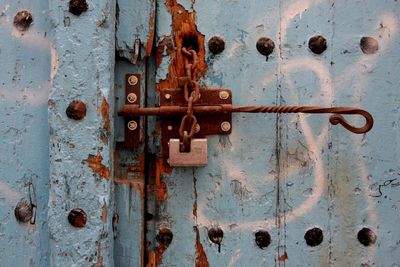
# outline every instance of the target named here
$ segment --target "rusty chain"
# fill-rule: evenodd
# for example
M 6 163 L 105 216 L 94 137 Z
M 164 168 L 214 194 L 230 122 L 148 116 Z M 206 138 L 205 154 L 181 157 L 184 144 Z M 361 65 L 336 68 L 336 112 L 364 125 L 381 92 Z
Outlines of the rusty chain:
M 198 56 L 196 51 L 192 49 L 188 49 L 184 47 L 182 49 L 182 53 L 184 60 L 184 66 L 186 74 L 187 79 L 184 85 L 184 96 L 187 103 L 187 113 L 182 119 L 179 129 L 179 133 L 182 140 L 182 150 L 187 152 L 190 148 L 190 144 L 191 140 L 194 136 L 197 123 L 197 119 L 194 115 L 193 104 L 197 102 L 200 97 L 200 90 L 197 82 L 198 78 L 197 66 L 198 64 Z

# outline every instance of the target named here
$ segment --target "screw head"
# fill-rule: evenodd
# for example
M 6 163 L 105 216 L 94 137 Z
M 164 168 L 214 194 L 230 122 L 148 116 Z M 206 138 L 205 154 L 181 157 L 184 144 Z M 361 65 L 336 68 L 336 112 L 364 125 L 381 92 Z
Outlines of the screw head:
M 229 93 L 226 91 L 220 91 L 219 94 L 219 96 L 221 100 L 225 100 L 229 98 Z
M 30 221 L 32 219 L 33 215 L 33 211 L 32 206 L 27 200 L 23 199 L 19 202 L 18 202 L 14 210 L 14 214 L 17 220 L 22 223 L 26 223 Z
M 167 100 L 171 99 L 171 95 L 169 94 L 165 94 L 164 98 L 165 96 L 165 100 L 166 98 Z
M 213 36 L 209 41 L 208 45 L 209 51 L 215 55 L 219 54 L 223 52 L 225 48 L 225 42 L 222 38 L 218 36 Z
M 275 47 L 273 40 L 267 37 L 262 37 L 257 41 L 256 46 L 256 47 L 259 53 L 267 57 L 272 53 Z
M 201 128 L 199 124 L 196 124 L 195 129 L 195 133 L 196 133 L 200 132 Z
M 128 79 L 128 83 L 133 86 L 137 84 L 138 83 L 138 79 L 135 75 L 131 75 Z
M 173 127 L 174 126 L 168 125 L 167 129 L 170 131 L 172 131 Z
M 73 100 L 69 105 L 66 110 L 66 115 L 70 118 L 75 120 L 79 120 L 83 119 L 86 115 L 87 110 L 86 105 L 84 102 L 77 100 Z
M 133 103 L 137 101 L 137 95 L 134 93 L 129 93 L 127 97 L 127 99 L 129 103 Z
M 136 121 L 132 121 L 134 120 L 128 122 L 128 129 L 132 131 L 136 130 L 138 126 Z
M 228 122 L 226 121 L 221 123 L 221 127 L 222 131 L 226 132 L 230 131 L 231 127 L 231 124 Z
M 87 216 L 85 211 L 84 210 L 80 208 L 77 208 L 70 211 L 68 216 L 68 220 L 71 225 L 78 228 L 83 228 L 86 224 L 87 220 Z

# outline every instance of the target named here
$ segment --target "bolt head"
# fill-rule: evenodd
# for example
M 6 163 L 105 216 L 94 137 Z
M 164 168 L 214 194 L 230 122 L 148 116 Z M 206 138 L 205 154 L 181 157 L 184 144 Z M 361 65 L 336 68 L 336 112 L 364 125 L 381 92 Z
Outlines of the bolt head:
M 14 210 L 14 214 L 17 220 L 22 223 L 26 223 L 30 221 L 32 219 L 33 215 L 33 211 L 32 206 L 27 200 L 24 199 L 17 203 L 17 204 Z
M 229 98 L 229 93 L 226 91 L 220 91 L 219 94 L 219 96 L 221 100 L 225 100 Z
M 267 37 L 262 37 L 257 41 L 256 46 L 256 47 L 259 53 L 267 57 L 272 53 L 275 47 L 273 40 Z
M 165 94 L 164 98 L 165 96 L 165 100 L 166 98 L 167 100 L 171 99 L 171 95 L 169 94 Z
M 128 79 L 128 83 L 133 86 L 137 84 L 138 83 L 138 79 L 135 75 L 131 75 Z
M 87 216 L 85 211 L 83 209 L 77 208 L 72 210 L 71 210 L 68 215 L 68 220 L 71 225 L 78 228 L 83 228 L 86 224 L 87 220 Z
M 133 121 L 129 121 L 128 124 L 128 129 L 132 131 L 136 130 L 138 126 L 137 122 L 132 120 Z
M 170 125 L 167 127 L 169 131 L 172 131 L 173 127 L 173 126 Z
M 228 122 L 226 121 L 221 123 L 221 127 L 222 131 L 227 132 L 231 130 L 231 124 Z
M 135 103 L 137 100 L 137 95 L 134 93 L 129 93 L 127 97 L 128 102 L 131 103 Z
M 208 45 L 209 51 L 215 55 L 219 54 L 223 52 L 225 48 L 225 42 L 222 38 L 218 36 L 213 36 L 209 41 Z
M 327 41 L 323 36 L 319 35 L 318 35 L 310 38 L 308 45 L 309 45 L 309 49 L 315 54 L 322 54 L 327 48 Z
M 82 13 L 87 11 L 88 9 L 88 5 L 86 1 L 87 0 L 70 0 L 69 5 L 69 12 L 77 16 L 81 15 Z
M 77 100 L 73 100 L 69 105 L 66 110 L 66 115 L 70 118 L 75 120 L 79 120 L 83 119 L 86 115 L 87 110 L 86 105 L 84 102 Z
M 17 13 L 14 17 L 13 25 L 20 31 L 25 31 L 29 28 L 33 21 L 33 19 L 32 15 L 29 11 L 25 10 L 24 10 L 17 12 Z

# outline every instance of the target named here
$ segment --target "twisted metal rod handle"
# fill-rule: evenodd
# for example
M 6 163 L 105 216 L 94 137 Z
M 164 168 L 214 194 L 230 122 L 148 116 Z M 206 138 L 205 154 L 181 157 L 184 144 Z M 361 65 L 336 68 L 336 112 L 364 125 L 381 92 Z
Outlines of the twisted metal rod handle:
M 368 132 L 373 127 L 374 121 L 372 115 L 368 112 L 364 110 L 356 108 L 344 107 L 334 107 L 326 108 L 311 106 L 244 106 L 240 107 L 232 107 L 232 112 L 260 113 L 299 113 L 318 114 L 333 113 L 329 119 L 330 123 L 334 125 L 341 124 L 345 128 L 350 131 L 357 134 L 362 134 Z M 365 125 L 361 127 L 356 127 L 351 125 L 342 115 L 360 115 L 364 117 L 366 121 Z

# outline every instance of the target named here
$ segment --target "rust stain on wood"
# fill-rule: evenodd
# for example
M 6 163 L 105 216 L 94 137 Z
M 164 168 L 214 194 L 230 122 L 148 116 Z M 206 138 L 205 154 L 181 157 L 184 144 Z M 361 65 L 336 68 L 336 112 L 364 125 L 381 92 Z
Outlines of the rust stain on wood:
M 198 229 L 196 225 L 194 228 L 194 230 L 196 234 L 196 241 L 195 245 L 196 251 L 196 261 L 195 266 L 198 267 L 209 267 L 208 259 L 200 240 L 200 234 Z
M 104 144 L 107 144 L 108 142 L 108 138 L 110 135 L 110 126 L 109 109 L 109 105 L 105 97 L 103 96 L 102 98 L 101 113 L 104 122 L 104 126 L 103 126 L 105 133 L 102 133 L 101 135 L 101 139 L 102 139 Z
M 285 251 L 284 254 L 278 257 L 278 260 L 284 262 L 284 261 L 288 260 L 288 255 Z
M 110 176 L 110 170 L 104 165 L 102 163 L 103 158 L 99 152 L 96 156 L 90 154 L 87 159 L 82 162 L 87 165 L 91 168 L 94 173 L 98 174 L 101 178 L 106 178 L 104 179 L 109 180 Z
M 190 48 L 197 50 L 199 59 L 198 72 L 199 77 L 204 76 L 207 66 L 205 59 L 205 43 L 204 45 L 205 36 L 197 30 L 196 21 L 196 13 L 187 10 L 175 0 L 166 0 L 166 6 L 172 17 L 172 35 L 173 43 L 175 46 L 173 50 L 168 45 L 172 45 L 169 40 L 164 40 L 159 44 L 162 46 L 157 48 L 157 64 L 160 64 L 162 59 L 162 54 L 166 45 L 167 47 L 167 51 L 171 57 L 171 62 L 166 79 L 159 82 L 156 87 L 158 91 L 168 88 L 178 88 L 178 78 L 186 76 L 184 66 L 184 59 L 181 51 L 182 47 Z
M 152 51 L 155 33 L 155 24 L 156 20 L 155 15 L 156 10 L 155 9 L 155 0 L 152 0 L 151 15 L 150 13 L 149 24 L 149 37 L 146 44 L 146 56 L 150 56 Z
M 155 184 L 155 190 L 156 200 L 160 201 L 164 201 L 168 199 L 167 185 L 162 181 L 162 177 L 164 173 L 170 173 L 172 172 L 172 168 L 167 165 L 166 164 L 163 159 L 158 159 L 156 162 Z
M 97 263 L 93 266 L 98 267 L 103 267 L 103 259 L 101 255 L 101 243 L 98 241 L 96 241 L 97 251 L 98 257 L 97 259 Z
M 101 218 L 103 223 L 106 223 L 107 221 L 107 207 L 105 199 L 103 201 L 102 213 Z

